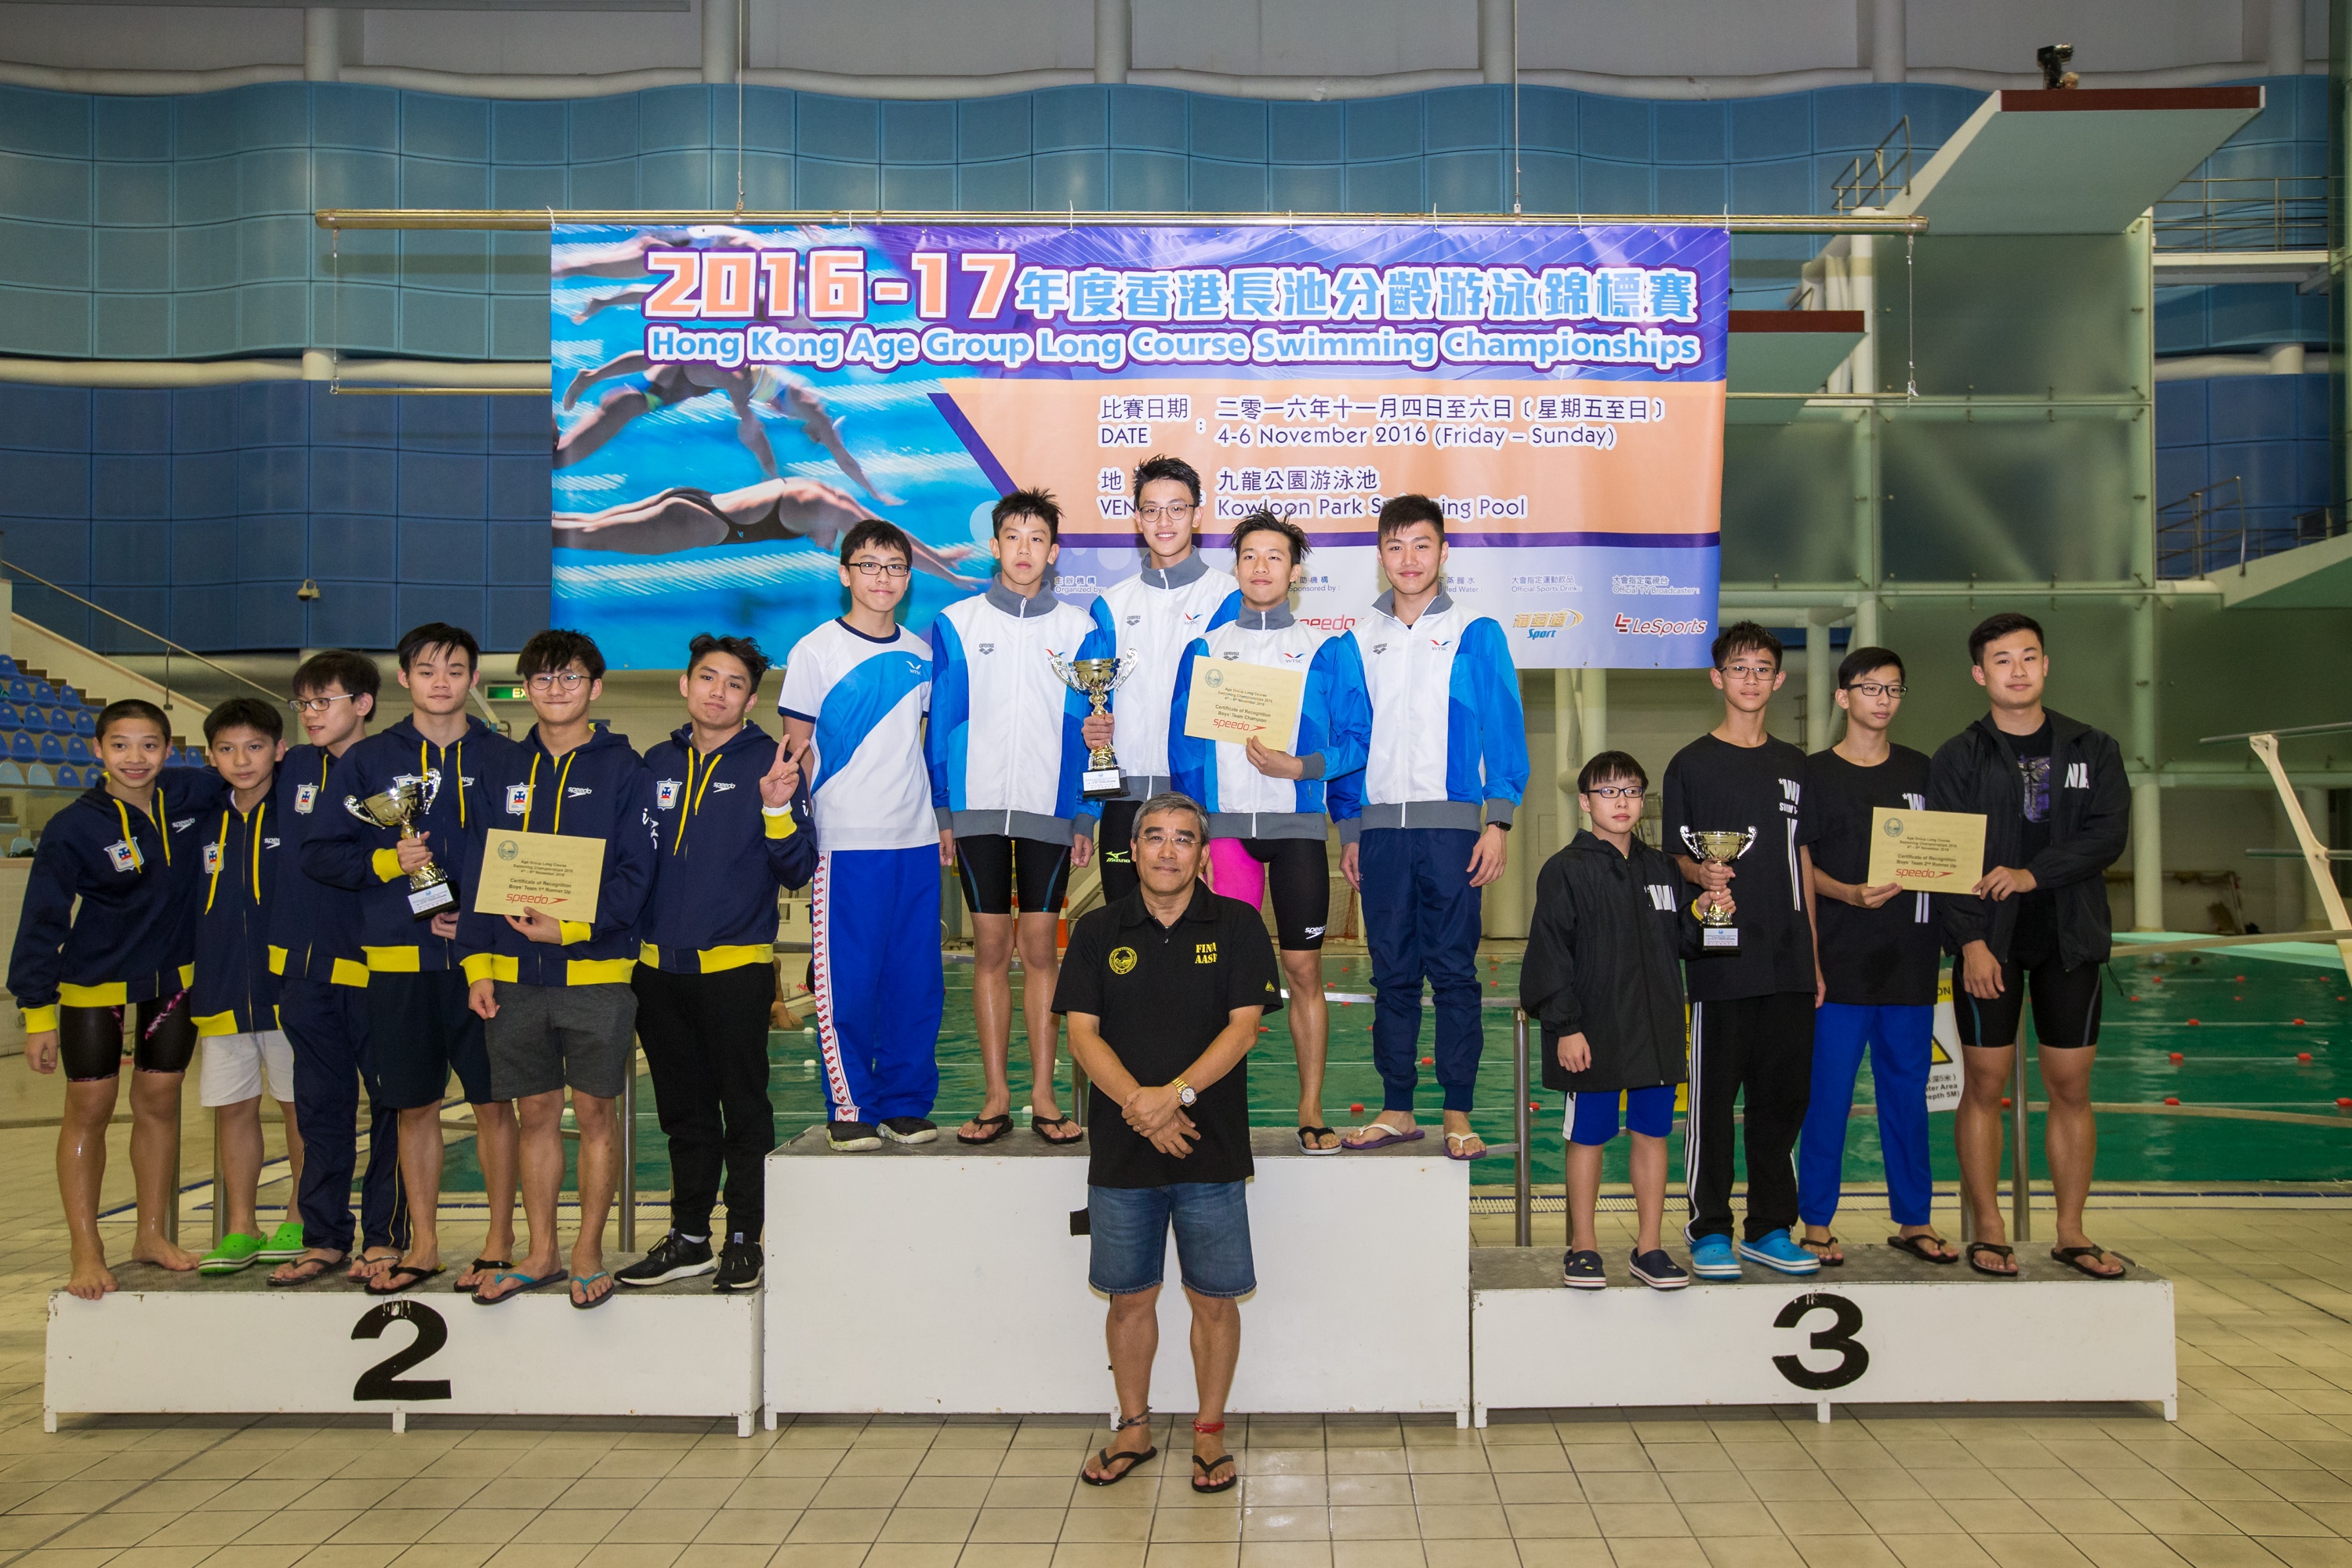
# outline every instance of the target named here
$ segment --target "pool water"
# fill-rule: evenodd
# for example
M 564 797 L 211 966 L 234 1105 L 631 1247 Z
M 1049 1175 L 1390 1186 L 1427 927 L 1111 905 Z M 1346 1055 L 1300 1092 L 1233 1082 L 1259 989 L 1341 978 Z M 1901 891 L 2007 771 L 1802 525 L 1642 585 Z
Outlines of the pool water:
M 2337 1097 L 2352 1098 L 2352 1007 L 2342 971 L 2233 953 L 2119 958 L 2109 969 L 2093 1099 L 2100 1104 L 2098 1179 L 2103 1187 L 2142 1182 L 2316 1181 L 2352 1177 L 2352 1110 L 2338 1110 Z M 1324 1109 L 1332 1126 L 1358 1125 L 1378 1114 L 1381 1089 L 1371 1062 L 1370 1005 L 1333 1005 Z M 983 1085 L 971 1003 L 971 965 L 948 963 L 948 1004 L 939 1045 L 940 1089 L 936 1118 L 947 1131 L 979 1110 Z M 824 1120 L 814 1033 L 771 1033 L 771 1092 L 784 1139 Z M 1254 1123 L 1293 1126 L 1297 1089 L 1286 1014 L 1272 1016 L 1248 1067 Z M 1473 1127 L 1494 1144 L 1513 1138 L 1510 1011 L 1489 1009 Z M 638 1079 L 637 1176 L 640 1191 L 666 1191 L 670 1179 L 649 1078 Z M 1536 1089 L 1534 1180 L 1560 1182 L 1562 1095 Z M 1847 1181 L 1866 1187 L 1884 1180 L 1874 1120 L 1864 1111 L 1850 1124 Z M 1479 957 L 1479 976 L 1490 999 L 1517 998 L 1517 944 L 1499 944 Z M 1333 992 L 1370 992 L 1369 959 L 1333 952 L 1325 962 L 1326 986 Z M 1957 1180 L 1948 1112 L 1931 1116 L 1930 1149 L 1936 1180 Z M 446 1190 L 480 1191 L 481 1180 L 469 1139 L 450 1147 Z M 1015 977 L 1014 1110 L 1025 1101 L 1028 1070 Z M 1432 1129 L 1438 1121 L 1438 1089 L 1424 1068 L 1416 1113 Z M 1508 1183 L 1509 1160 L 1485 1161 L 1473 1176 L 1479 1184 Z M 1606 1155 L 1604 1179 L 1624 1181 L 1625 1139 L 1617 1140 Z M 1069 1109 L 1069 1066 L 1066 1049 L 1055 1070 L 1064 1110 Z M 2043 1180 L 2039 1112 L 2032 1116 L 2035 1180 Z M 1874 1098 L 1866 1062 L 1854 1098 L 1864 1108 Z M 1675 1180 L 1680 1181 L 1680 1137 L 1669 1141 Z M 1422 1055 L 1429 1054 L 1430 1026 L 1424 1022 Z

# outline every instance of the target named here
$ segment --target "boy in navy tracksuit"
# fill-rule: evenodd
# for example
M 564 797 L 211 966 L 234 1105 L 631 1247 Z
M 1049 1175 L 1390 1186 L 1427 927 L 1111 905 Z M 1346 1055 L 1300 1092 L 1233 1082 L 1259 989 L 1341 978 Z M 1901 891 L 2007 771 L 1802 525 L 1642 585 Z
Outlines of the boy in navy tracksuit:
M 671 1227 L 641 1261 L 616 1272 L 620 1283 L 644 1287 L 715 1270 L 717 1291 L 749 1290 L 761 1281 L 764 1158 L 776 1143 L 766 1040 L 776 991 L 773 950 L 779 890 L 809 883 L 818 859 L 805 781 L 794 757 L 746 716 L 770 665 L 755 640 L 705 635 L 695 637 L 681 683 L 690 721 L 647 752 L 658 868 L 640 927 L 636 1025 L 652 1078 L 672 1169 Z M 716 1258 L 709 1241 L 724 1169 L 727 1237 Z
M 472 894 L 474 831 L 489 808 L 480 783 L 515 747 L 465 709 L 478 675 L 478 647 L 470 632 L 431 622 L 404 634 L 398 646 L 399 678 L 412 699 L 412 716 L 352 745 L 331 769 L 318 826 L 302 847 L 303 870 L 320 881 L 357 892 L 369 1045 L 384 1100 L 400 1113 L 401 1172 L 409 1208 L 410 1243 L 397 1264 L 370 1276 L 371 1293 L 395 1294 L 441 1271 L 436 1217 L 444 1150 L 439 1111 L 453 1069 L 475 1114 L 477 1149 L 484 1174 L 490 1226 L 481 1253 L 457 1279 L 462 1291 L 505 1266 L 512 1248 L 518 1134 L 510 1105 L 494 1099 L 480 1018 L 468 1008 L 457 944 L 457 915 Z M 411 819 L 414 839 L 356 815 L 366 799 L 404 784 L 430 797 Z M 445 872 L 451 898 L 420 918 L 409 877 L 430 862 Z
M 1383 1082 L 1382 1115 L 1342 1140 L 1347 1148 L 1370 1148 L 1423 1137 L 1412 1112 L 1424 976 L 1435 1004 L 1434 1053 L 1449 1158 L 1475 1159 L 1486 1150 L 1468 1120 L 1484 1039 L 1475 965 L 1483 889 L 1505 869 L 1507 833 L 1529 772 L 1517 676 L 1500 627 L 1491 617 L 1470 617 L 1444 592 L 1444 515 L 1434 500 L 1410 493 L 1386 502 L 1377 521 L 1381 563 L 1391 586 L 1349 634 L 1357 640 L 1372 717 L 1368 761 L 1362 773 L 1334 783 L 1328 795 L 1343 839 L 1341 868 L 1360 896 L 1375 983 L 1374 1058 Z
M 275 704 L 240 696 L 216 706 L 205 720 L 207 755 L 231 793 L 217 811 L 199 822 L 203 888 L 196 925 L 192 1012 L 203 1047 L 199 1102 L 215 1112 L 227 1229 L 199 1266 L 206 1276 L 236 1273 L 257 1261 L 290 1259 L 302 1250 L 302 1227 L 291 1208 L 268 1237 L 261 1236 L 256 1211 L 258 1176 L 265 1154 L 259 1100 L 266 1087 L 280 1103 L 293 1190 L 299 1188 L 303 1152 L 294 1094 L 292 1050 L 278 1021 L 278 979 L 269 967 L 268 895 L 278 883 L 283 835 L 273 804 L 276 766 L 282 748 L 283 723 Z
M 520 1112 L 530 1252 L 477 1288 L 474 1299 L 486 1306 L 567 1278 L 556 1251 L 556 1211 L 564 1168 L 562 1117 L 568 1085 L 578 1131 L 579 1230 L 570 1260 L 572 1305 L 590 1309 L 610 1299 L 614 1285 L 602 1260 L 603 1230 L 617 1184 L 618 1103 L 634 1066 L 638 919 L 655 871 L 651 793 L 642 762 L 625 739 L 592 723 L 589 708 L 600 694 L 604 661 L 593 640 L 575 631 L 550 629 L 531 637 L 516 658 L 538 721 L 525 740 L 484 768 L 483 784 L 491 809 L 475 824 L 473 858 L 478 866 L 489 830 L 587 838 L 603 845 L 600 884 L 593 919 L 574 920 L 526 902 L 519 914 L 480 914 L 469 900 L 460 918 L 459 943 L 471 1010 L 485 1020 L 493 1093 Z
M 170 742 L 167 720 L 152 704 L 132 700 L 109 705 L 97 718 L 95 744 L 106 770 L 104 784 L 85 792 L 50 819 L 33 860 L 7 983 L 24 1014 L 26 1063 L 37 1073 L 64 1069 L 68 1079 L 58 1147 L 60 1186 L 71 1247 L 70 1294 L 93 1301 L 117 1288 L 97 1230 L 97 1212 L 121 1066 L 125 1008 L 134 1013 L 131 1156 L 137 1192 L 137 1232 L 131 1257 L 175 1270 L 194 1269 L 199 1258 L 162 1234 L 163 1206 L 173 1200 L 181 1084 L 197 1041 L 185 991 L 192 978 L 198 817 L 221 804 L 222 781 L 209 771 L 163 768 Z
M 369 977 L 360 942 L 359 893 L 317 880 L 302 868 L 302 848 L 319 829 L 344 813 L 326 788 L 333 763 L 362 738 L 380 690 L 381 675 L 372 658 L 335 648 L 310 656 L 293 674 L 294 702 L 309 742 L 289 750 L 278 763 L 274 816 L 283 843 L 268 909 L 270 969 L 278 978 L 278 1017 L 295 1059 L 295 1107 L 306 1137 L 296 1203 L 302 1224 L 303 1252 L 269 1276 L 273 1286 L 304 1285 L 349 1260 L 348 1278 L 356 1282 L 398 1260 L 410 1237 L 398 1176 L 398 1115 L 382 1092 L 367 1046 L 365 992 Z M 357 1151 L 354 1130 L 362 1084 L 369 1100 L 369 1155 L 362 1182 L 357 1257 L 351 1196 Z

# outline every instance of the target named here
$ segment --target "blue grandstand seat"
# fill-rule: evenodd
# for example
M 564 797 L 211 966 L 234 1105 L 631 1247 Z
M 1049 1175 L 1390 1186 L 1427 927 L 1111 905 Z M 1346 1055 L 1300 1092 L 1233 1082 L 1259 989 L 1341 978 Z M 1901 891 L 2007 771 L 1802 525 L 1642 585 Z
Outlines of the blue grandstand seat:
M 22 727 L 21 716 L 14 704 L 0 700 L 0 731 L 13 731 Z
M 52 763 L 59 763 L 66 761 L 67 753 L 63 739 L 53 733 L 45 733 L 38 738 L 38 754 L 41 761 Z
M 84 705 L 81 696 L 69 683 L 57 683 L 58 702 L 69 709 L 78 709 Z
M 21 677 L 13 677 L 8 679 L 5 695 L 11 700 L 22 703 L 33 701 L 33 687 L 30 681 Z
M 26 766 L 26 783 L 33 785 L 49 785 L 56 783 L 56 776 L 52 769 L 37 762 Z
M 67 756 L 72 762 L 85 763 L 95 762 L 95 757 L 88 739 L 78 734 L 68 738 L 66 742 Z
M 82 781 L 80 771 L 73 766 L 65 766 L 58 769 L 56 773 L 56 782 L 61 786 L 79 786 Z
M 0 654 L 0 679 L 13 679 L 21 672 L 11 657 Z
M 20 730 L 15 732 L 9 741 L 8 754 L 13 760 L 20 762 L 38 761 L 39 752 L 37 742 L 30 732 Z
M 0 762 L 0 784 L 13 784 L 21 785 L 26 782 L 22 770 L 12 762 Z
M 76 714 L 74 720 L 74 732 L 78 735 L 87 737 L 95 737 L 95 712 L 85 709 Z
M 45 680 L 34 682 L 33 689 L 34 699 L 45 704 L 53 703 L 56 700 L 56 689 L 53 684 Z

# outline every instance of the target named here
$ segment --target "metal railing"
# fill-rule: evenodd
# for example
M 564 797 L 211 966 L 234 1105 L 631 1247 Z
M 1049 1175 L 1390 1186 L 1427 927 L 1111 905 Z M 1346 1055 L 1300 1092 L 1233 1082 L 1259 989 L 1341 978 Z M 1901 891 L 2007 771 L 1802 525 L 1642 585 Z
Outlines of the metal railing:
M 2346 518 L 2336 508 L 2326 507 L 2297 514 L 2284 524 L 2249 524 L 2246 521 L 2242 477 L 2234 476 L 2163 504 L 2157 515 L 2157 570 L 2159 580 L 2198 578 L 2234 568 L 2242 574 L 2249 562 L 2339 536 L 2346 531 Z
M 0 570 L 5 570 L 12 579 L 28 580 L 163 646 L 164 674 L 162 681 L 167 710 L 171 705 L 170 659 L 173 654 L 191 659 L 264 696 L 274 706 L 284 703 L 285 697 L 198 653 L 48 580 L 14 562 L 0 558 Z
M 2320 175 L 2190 177 L 2155 205 L 2155 246 L 2158 251 L 2260 252 L 2325 249 L 2327 246 L 2328 204 L 2326 176 Z
M 1832 182 L 1832 210 L 1843 214 L 1862 207 L 1883 207 L 1891 196 L 1909 194 L 1914 158 L 1907 114 L 1897 122 L 1874 149 L 1854 158 Z

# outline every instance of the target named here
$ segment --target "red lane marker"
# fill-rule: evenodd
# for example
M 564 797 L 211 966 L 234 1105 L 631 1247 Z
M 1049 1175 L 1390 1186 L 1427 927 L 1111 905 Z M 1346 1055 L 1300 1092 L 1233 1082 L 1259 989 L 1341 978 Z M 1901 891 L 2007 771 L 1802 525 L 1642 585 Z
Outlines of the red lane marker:
M 2292 1024 L 2296 1026 L 2303 1026 L 2305 1023 L 2305 1019 L 2300 1018 L 2292 1019 Z
M 2192 1017 L 2185 1021 L 2189 1026 L 2198 1026 L 2200 1021 L 2197 1018 Z
M 2169 1057 L 2170 1061 L 2177 1064 L 2184 1061 L 2183 1053 L 2178 1052 L 2171 1052 Z
M 2008 1109 L 2011 1108 L 2011 1100 L 2010 1097 L 2004 1096 L 2001 1100 L 2000 1104 L 2003 1109 Z
M 1350 1104 L 1349 1110 L 1351 1114 L 1362 1114 L 1365 1107 L 1360 1103 Z
M 2296 1060 L 2300 1063 L 2308 1064 L 2312 1059 L 2312 1055 L 2308 1052 L 2297 1053 Z
M 2352 1098 L 2338 1098 L 2336 1102 L 2339 1109 L 2352 1109 Z
M 2178 1106 L 2180 1102 L 2177 1097 L 2165 1097 L 2163 1103 L 2168 1106 Z

